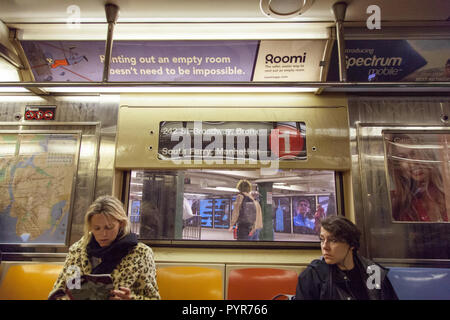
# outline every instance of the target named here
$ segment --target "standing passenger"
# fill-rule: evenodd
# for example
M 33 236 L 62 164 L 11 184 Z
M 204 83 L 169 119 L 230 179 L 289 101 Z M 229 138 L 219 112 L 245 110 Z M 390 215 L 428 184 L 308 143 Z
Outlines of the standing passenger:
M 361 256 L 357 253 L 361 233 L 351 221 L 341 216 L 330 216 L 321 220 L 320 239 L 323 257 L 319 260 L 312 261 L 305 271 L 300 274 L 297 285 L 296 294 L 296 299 L 301 300 L 398 300 L 395 292 L 387 276 L 388 270 Z
M 250 182 L 246 180 L 240 180 L 236 187 L 240 191 L 236 198 L 231 218 L 229 231 L 233 231 L 233 226 L 237 223 L 237 240 L 259 240 L 255 237 L 255 232 L 257 237 L 263 226 L 262 219 L 262 210 L 258 200 L 257 202 L 251 193 L 252 187 Z
M 73 279 L 75 270 L 82 274 L 110 274 L 113 280 L 114 290 L 111 290 L 110 300 L 148 299 L 160 299 L 156 279 L 155 264 L 152 249 L 142 243 L 138 242 L 136 234 L 130 232 L 130 224 L 122 203 L 116 198 L 112 196 L 102 196 L 95 200 L 88 209 L 85 216 L 84 231 L 84 236 L 70 247 L 63 269 L 55 283 L 48 299 L 68 299 L 65 290 L 67 281 Z

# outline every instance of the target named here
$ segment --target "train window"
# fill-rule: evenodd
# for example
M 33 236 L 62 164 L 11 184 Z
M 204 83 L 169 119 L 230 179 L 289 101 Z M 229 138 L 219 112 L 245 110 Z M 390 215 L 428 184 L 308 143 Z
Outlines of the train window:
M 313 243 L 318 241 L 319 220 L 325 216 L 337 214 L 336 205 L 336 180 L 334 171 L 289 169 L 279 170 L 275 175 L 267 176 L 261 175 L 259 170 L 189 169 L 185 170 L 131 170 L 128 204 L 128 212 L 132 225 L 132 231 L 138 234 L 140 239 L 157 240 L 189 240 L 234 241 L 304 242 Z M 239 230 L 239 219 L 236 226 L 230 229 L 230 223 L 233 219 L 233 212 L 238 193 L 237 184 L 242 179 L 248 180 L 252 186 L 251 194 L 261 207 L 261 222 L 255 232 L 243 232 L 244 229 Z

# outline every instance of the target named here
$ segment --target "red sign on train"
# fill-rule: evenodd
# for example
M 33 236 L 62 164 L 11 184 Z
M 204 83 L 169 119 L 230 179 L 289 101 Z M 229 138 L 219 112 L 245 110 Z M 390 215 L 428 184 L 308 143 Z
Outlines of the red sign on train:
M 24 119 L 27 120 L 39 120 L 44 121 L 55 120 L 55 116 L 56 106 L 26 106 L 24 115 Z
M 304 136 L 301 132 L 300 128 L 296 128 L 288 125 L 279 125 L 273 130 L 272 130 L 270 135 L 271 139 L 269 140 L 271 149 L 280 159 L 295 159 L 300 156 L 305 152 L 304 143 L 305 145 L 305 140 Z M 272 145 L 273 138 L 280 144 L 274 148 Z

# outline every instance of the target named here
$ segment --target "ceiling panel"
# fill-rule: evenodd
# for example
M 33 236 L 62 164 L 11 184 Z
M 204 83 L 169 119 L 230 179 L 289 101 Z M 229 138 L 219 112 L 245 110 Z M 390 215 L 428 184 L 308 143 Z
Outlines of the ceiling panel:
M 120 8 L 119 23 L 129 22 L 182 21 L 186 22 L 193 21 L 280 21 L 265 16 L 260 9 L 260 0 L 123 0 L 108 1 L 117 4 Z M 0 0 L 0 20 L 8 24 L 28 22 L 41 23 L 65 23 L 74 13 L 72 6 L 79 7 L 81 22 L 105 22 L 104 5 L 106 0 L 47 0 L 43 1 L 29 0 Z M 347 0 L 348 5 L 346 21 L 365 21 L 369 15 L 365 12 L 369 5 L 378 5 L 381 10 L 381 21 L 443 21 L 448 20 L 450 13 L 450 0 Z M 292 21 L 334 21 L 330 8 L 337 0 L 316 0 L 308 11 L 296 18 L 288 19 Z

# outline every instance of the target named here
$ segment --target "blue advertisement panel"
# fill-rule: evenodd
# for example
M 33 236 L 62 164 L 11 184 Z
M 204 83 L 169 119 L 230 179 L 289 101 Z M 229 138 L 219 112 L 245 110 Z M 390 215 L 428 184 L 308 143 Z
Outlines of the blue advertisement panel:
M 147 81 L 191 81 L 214 82 L 239 81 L 243 82 L 260 81 L 320 81 L 320 65 L 326 41 L 318 40 L 230 40 L 218 41 L 114 41 L 110 66 L 109 81 Z M 347 40 L 345 54 L 348 81 L 366 82 L 373 81 L 391 82 L 402 81 L 450 81 L 450 40 Z M 21 41 L 22 46 L 31 66 L 36 82 L 59 81 L 77 82 L 102 80 L 105 45 L 105 41 Z M 333 49 L 327 81 L 339 81 L 337 45 Z
M 115 41 L 113 47 L 110 68 L 110 81 L 251 81 L 254 63 L 259 41 Z M 101 81 L 103 70 L 105 47 L 105 41 L 21 41 L 22 45 L 29 61 L 36 81 Z
M 230 218 L 230 199 L 200 199 L 200 211 L 199 211 L 201 218 L 201 226 L 207 228 L 215 228 L 224 229 L 229 228 Z
M 320 74 L 320 62 L 325 46 L 326 40 L 302 40 L 264 41 L 254 40 L 168 41 L 119 41 L 113 43 L 110 67 L 109 81 L 132 82 L 170 81 L 174 82 L 181 81 L 223 82 L 230 81 L 250 82 L 255 81 L 318 81 Z M 22 45 L 31 67 L 36 81 L 40 82 L 51 81 L 62 81 L 77 82 L 102 80 L 105 49 L 105 41 L 21 41 Z
M 213 227 L 213 199 L 204 199 L 200 200 L 200 208 L 199 212 L 201 217 L 201 225 L 202 227 L 211 228 Z
M 368 82 L 427 81 L 450 81 L 450 41 L 446 40 L 347 40 L 345 43 L 345 60 L 348 81 Z M 335 44 L 333 49 L 328 77 L 327 81 L 339 81 L 337 45 Z
M 228 199 L 214 199 L 215 208 L 214 213 L 214 228 L 220 228 L 224 229 L 229 228 L 230 220 L 230 200 Z
M 121 41 L 114 44 L 112 55 L 110 81 L 251 81 L 254 61 L 259 41 L 178 41 L 174 42 L 162 41 L 141 42 L 127 41 Z M 101 55 L 100 60 L 105 59 Z
M 141 201 L 139 200 L 132 200 L 131 211 L 130 218 L 130 222 L 134 223 L 138 223 L 140 220 L 140 213 Z
M 274 232 L 291 233 L 291 218 L 290 201 L 290 197 L 278 197 L 273 199 L 272 209 L 273 213 L 273 220 Z

